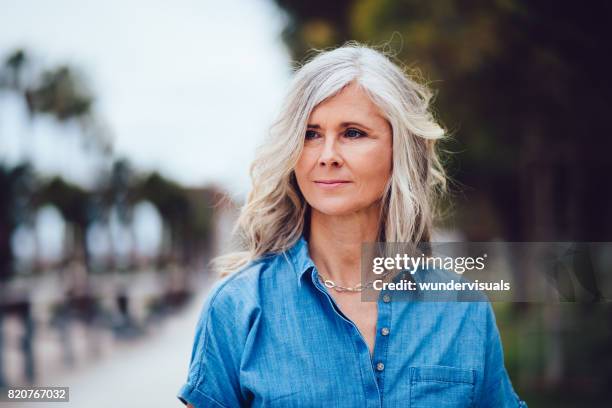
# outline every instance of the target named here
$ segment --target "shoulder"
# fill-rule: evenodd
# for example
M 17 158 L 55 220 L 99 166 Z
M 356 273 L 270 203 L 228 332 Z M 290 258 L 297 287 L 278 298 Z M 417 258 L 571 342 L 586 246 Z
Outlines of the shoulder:
M 203 317 L 215 320 L 222 319 L 226 322 L 249 319 L 252 315 L 260 310 L 262 299 L 265 295 L 262 291 L 269 287 L 278 285 L 277 281 L 281 280 L 289 274 L 294 275 L 291 263 L 284 252 L 279 254 L 271 254 L 250 262 L 239 270 L 214 282 L 206 295 L 202 312 Z

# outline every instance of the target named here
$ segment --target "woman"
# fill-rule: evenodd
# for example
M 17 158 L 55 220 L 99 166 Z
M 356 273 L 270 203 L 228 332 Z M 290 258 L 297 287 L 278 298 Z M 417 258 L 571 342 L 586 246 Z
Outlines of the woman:
M 445 178 L 434 145 L 445 133 L 429 112 L 430 93 L 380 52 L 353 42 L 334 50 L 321 53 L 297 71 L 280 114 L 251 168 L 253 186 L 236 226 L 248 250 L 218 258 L 214 263 L 224 276 L 214 285 L 207 298 L 197 327 L 188 378 L 177 397 L 195 408 L 253 406 L 303 407 L 322 406 L 353 407 L 513 407 L 526 406 L 516 395 L 504 367 L 502 346 L 489 302 L 392 302 L 393 293 L 382 291 L 376 302 L 361 301 L 361 247 L 363 242 L 428 242 L 430 235 L 437 193 L 444 190 Z

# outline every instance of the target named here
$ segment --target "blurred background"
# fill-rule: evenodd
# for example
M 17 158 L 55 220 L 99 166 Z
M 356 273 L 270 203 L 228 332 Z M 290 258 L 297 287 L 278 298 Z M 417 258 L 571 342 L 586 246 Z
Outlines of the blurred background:
M 194 330 L 201 304 L 214 278 L 205 264 L 213 256 L 228 249 L 230 227 L 249 189 L 248 166 L 279 106 L 295 64 L 308 56 L 311 48 L 326 48 L 354 40 L 383 47 L 411 68 L 418 69 L 435 92 L 435 114 L 453 136 L 444 144 L 445 162 L 453 182 L 446 213 L 436 229 L 440 239 L 476 241 L 612 241 L 612 207 L 609 112 L 612 105 L 611 52 L 607 29 L 612 17 L 611 3 L 597 0 L 581 4 L 553 1 L 481 0 L 339 0 L 334 2 L 273 0 L 81 2 L 67 0 L 0 2 L 0 385 L 70 385 L 71 406 L 181 406 L 175 395 L 186 377 Z M 517 393 L 533 407 L 603 407 L 612 404 L 612 310 L 609 303 L 494 303 L 509 372 Z

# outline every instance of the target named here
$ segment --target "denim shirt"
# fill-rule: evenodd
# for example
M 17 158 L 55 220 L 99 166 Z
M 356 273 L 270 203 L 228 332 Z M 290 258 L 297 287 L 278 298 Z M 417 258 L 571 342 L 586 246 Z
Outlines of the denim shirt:
M 308 253 L 308 244 L 303 236 L 284 253 L 267 255 L 215 283 L 207 296 L 196 330 L 187 380 L 177 395 L 180 400 L 197 408 L 250 406 L 257 407 L 432 407 L 527 407 L 514 391 L 505 367 L 502 346 L 490 302 L 426 302 L 392 301 L 392 293 L 382 291 L 378 299 L 377 330 L 373 355 L 355 324 L 344 315 L 317 276 L 317 269 Z

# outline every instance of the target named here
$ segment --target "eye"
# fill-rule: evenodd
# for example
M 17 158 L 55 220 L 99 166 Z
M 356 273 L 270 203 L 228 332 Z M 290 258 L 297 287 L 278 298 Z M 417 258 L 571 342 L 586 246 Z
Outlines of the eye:
M 362 137 L 366 135 L 365 133 L 361 131 L 354 128 L 350 128 L 346 130 L 345 135 L 346 137 L 354 139 Z
M 316 138 L 318 136 L 316 132 L 312 130 L 307 130 L 305 135 L 305 139 L 308 140 Z

